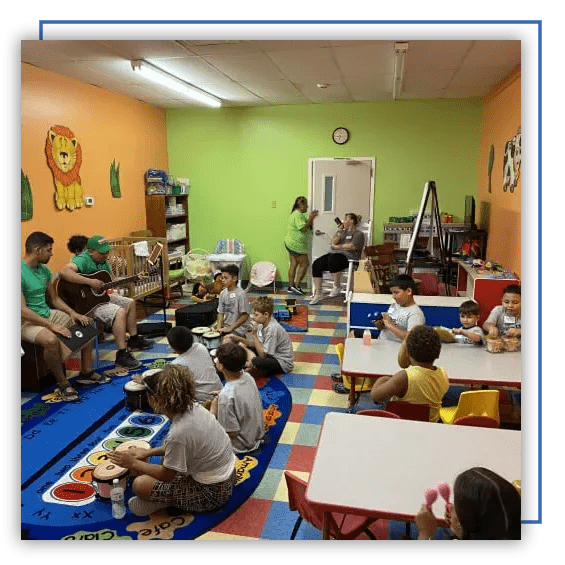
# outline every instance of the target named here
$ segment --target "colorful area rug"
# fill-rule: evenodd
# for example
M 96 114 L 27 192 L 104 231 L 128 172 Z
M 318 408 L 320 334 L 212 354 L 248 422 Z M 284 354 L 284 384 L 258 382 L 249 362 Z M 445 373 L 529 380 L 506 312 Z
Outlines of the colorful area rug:
M 277 377 L 257 381 L 263 404 L 267 434 L 260 448 L 248 454 L 237 456 L 237 482 L 229 503 L 219 511 L 204 513 L 170 513 L 166 508 L 146 517 L 136 517 L 128 510 L 124 519 L 118 520 L 112 518 L 110 501 L 97 495 L 92 480 L 92 473 L 96 466 L 107 458 L 106 452 L 131 439 L 142 439 L 159 446 L 165 438 L 169 425 L 168 419 L 158 414 L 129 411 L 125 408 L 123 386 L 131 378 L 131 373 L 126 376 L 116 376 L 106 385 L 81 389 L 81 402 L 63 404 L 52 390 L 37 396 L 22 405 L 21 452 L 21 505 L 22 539 L 104 540 L 123 539 L 192 539 L 201 535 L 225 519 L 250 497 L 260 482 L 272 456 L 292 408 L 291 393 Z M 155 360 L 144 360 L 144 366 L 133 373 L 142 372 L 155 365 Z M 126 500 L 133 496 L 129 479 Z

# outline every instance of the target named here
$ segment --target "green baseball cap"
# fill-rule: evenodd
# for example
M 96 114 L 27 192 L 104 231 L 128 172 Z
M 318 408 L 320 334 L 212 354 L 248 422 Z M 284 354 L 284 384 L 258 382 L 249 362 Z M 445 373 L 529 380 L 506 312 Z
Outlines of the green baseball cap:
M 100 253 L 106 253 L 110 251 L 112 247 L 106 240 L 104 236 L 100 235 L 95 235 L 88 239 L 87 246 L 87 250 L 91 250 L 96 251 Z

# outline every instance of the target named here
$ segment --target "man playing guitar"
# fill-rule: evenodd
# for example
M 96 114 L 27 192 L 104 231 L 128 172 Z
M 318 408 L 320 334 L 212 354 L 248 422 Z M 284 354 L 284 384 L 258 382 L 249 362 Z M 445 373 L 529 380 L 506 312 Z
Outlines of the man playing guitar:
M 137 325 L 135 303 L 133 299 L 113 293 L 109 296 L 110 300 L 97 305 L 90 311 L 89 315 L 102 322 L 105 327 L 111 327 L 117 346 L 115 365 L 131 369 L 135 369 L 141 366 L 141 362 L 134 358 L 128 350 L 140 350 L 147 349 L 153 346 L 153 342 L 137 334 Z M 104 285 L 103 280 L 81 276 L 103 271 L 112 273 L 111 268 L 107 260 L 111 248 L 102 235 L 96 235 L 89 238 L 86 251 L 75 257 L 61 271 L 62 278 L 67 282 L 90 286 L 96 292 L 102 292 Z M 130 334 L 126 345 L 126 332 Z

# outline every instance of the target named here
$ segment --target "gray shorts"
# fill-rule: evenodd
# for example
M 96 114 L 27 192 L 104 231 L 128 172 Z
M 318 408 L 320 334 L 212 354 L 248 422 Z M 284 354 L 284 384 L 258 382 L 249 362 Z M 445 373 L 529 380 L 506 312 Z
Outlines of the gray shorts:
M 104 325 L 105 330 L 111 331 L 112 326 L 116 315 L 120 308 L 122 308 L 127 311 L 130 305 L 134 300 L 114 293 L 109 295 L 111 301 L 100 304 L 93 309 L 88 315 L 102 322 Z

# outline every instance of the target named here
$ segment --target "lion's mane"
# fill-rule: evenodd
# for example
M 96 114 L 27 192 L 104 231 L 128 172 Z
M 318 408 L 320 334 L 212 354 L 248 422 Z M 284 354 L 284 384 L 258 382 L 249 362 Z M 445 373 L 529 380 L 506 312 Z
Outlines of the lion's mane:
M 74 147 L 76 160 L 72 169 L 65 173 L 59 168 L 53 157 L 52 148 L 52 142 L 48 131 L 45 149 L 48 165 L 55 179 L 59 181 L 63 186 L 67 186 L 76 181 L 81 185 L 81 180 L 79 174 L 79 170 L 82 163 L 82 150 L 80 145 L 77 141 Z M 49 131 L 53 131 L 57 135 L 68 138 L 70 140 L 76 137 L 74 134 L 68 127 L 56 125 L 51 127 Z

